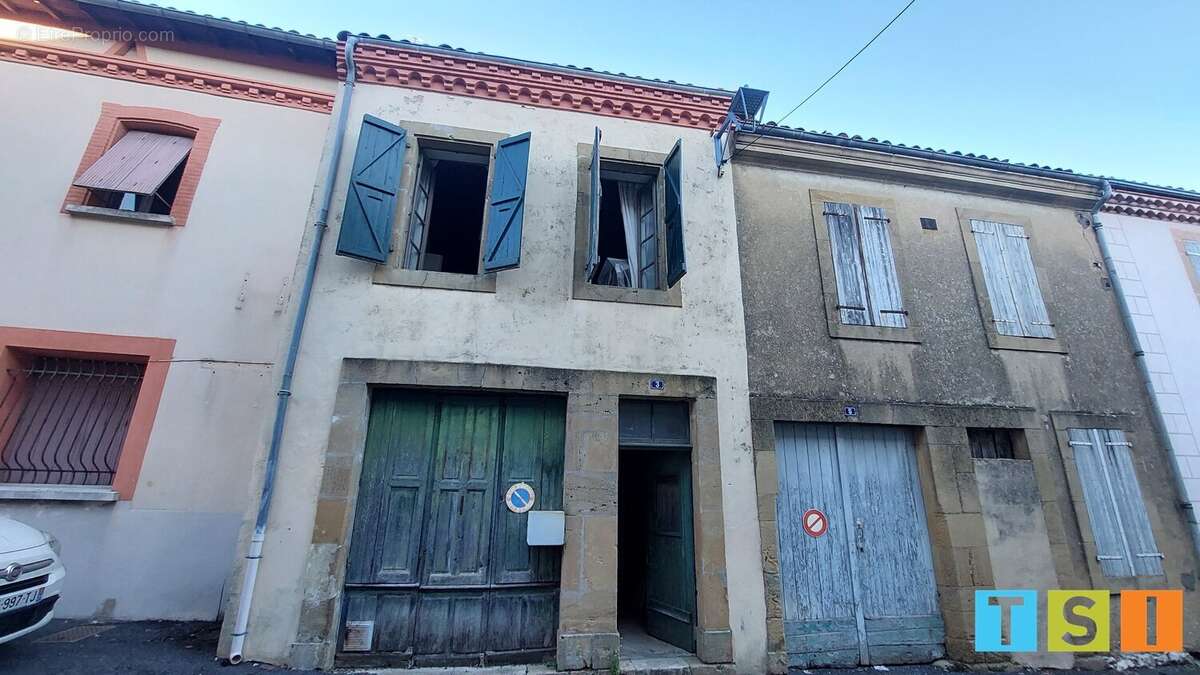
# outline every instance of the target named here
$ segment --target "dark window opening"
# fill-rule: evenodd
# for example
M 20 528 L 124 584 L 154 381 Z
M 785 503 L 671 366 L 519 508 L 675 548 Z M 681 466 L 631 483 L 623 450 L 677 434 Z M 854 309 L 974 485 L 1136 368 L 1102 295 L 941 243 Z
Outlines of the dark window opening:
M 600 263 L 596 283 L 618 286 L 629 286 L 630 282 L 620 283 L 622 274 L 627 280 L 629 275 L 628 256 L 620 200 L 620 189 L 618 181 L 601 178 L 602 189 L 597 246 Z
M 972 457 L 979 459 L 1028 459 L 1029 457 L 1023 434 L 1016 430 L 987 428 L 972 428 L 967 430 Z
M 479 273 L 482 233 L 486 200 L 489 159 L 487 155 L 434 149 L 422 153 L 420 173 L 417 179 L 404 268 L 472 275 Z

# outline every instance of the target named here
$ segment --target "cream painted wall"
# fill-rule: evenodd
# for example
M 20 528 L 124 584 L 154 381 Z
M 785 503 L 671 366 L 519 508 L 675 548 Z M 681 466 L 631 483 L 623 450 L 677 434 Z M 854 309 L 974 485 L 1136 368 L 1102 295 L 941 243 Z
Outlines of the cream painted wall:
M 1196 340 L 1200 333 L 1200 299 L 1189 275 L 1187 264 L 1176 237 L 1200 241 L 1200 226 L 1172 223 L 1126 215 L 1100 214 L 1109 237 L 1111 250 L 1154 383 L 1154 394 L 1163 411 L 1172 446 L 1182 472 L 1188 499 L 1200 513 L 1200 448 L 1196 434 L 1200 429 L 1200 356 L 1196 349 Z
M 68 577 L 58 612 L 65 616 L 213 619 L 217 614 L 248 493 L 248 475 L 263 444 L 263 429 L 274 404 L 272 363 L 285 327 L 291 279 L 329 116 L 323 114 L 20 64 L 0 63 L 6 95 L 0 98 L 0 201 L 6 206 L 0 223 L 5 261 L 0 267 L 0 321 L 3 325 L 177 339 L 172 363 L 133 500 L 100 507 L 68 503 L 3 502 L 0 512 L 53 532 L 63 541 Z M 186 226 L 167 228 L 64 215 L 59 210 L 104 102 L 167 108 L 221 119 Z
M 342 357 L 532 365 L 550 367 L 708 375 L 718 382 L 729 598 L 736 660 L 744 672 L 760 672 L 765 658 L 765 616 L 747 396 L 745 342 L 731 176 L 717 178 L 707 131 L 361 83 L 355 90 L 349 126 L 310 315 L 305 330 L 263 560 L 259 572 L 245 658 L 284 662 L 295 636 L 301 599 L 308 589 L 297 586 L 303 576 Z M 333 254 L 355 142 L 364 112 L 401 124 L 412 121 L 509 134 L 532 131 L 521 268 L 499 273 L 496 294 L 377 285 L 372 283 L 373 265 Z M 577 194 L 577 143 L 590 143 L 596 125 L 602 127 L 606 146 L 664 153 L 682 136 L 685 234 L 689 273 L 682 280 L 683 308 L 674 308 L 571 299 Z

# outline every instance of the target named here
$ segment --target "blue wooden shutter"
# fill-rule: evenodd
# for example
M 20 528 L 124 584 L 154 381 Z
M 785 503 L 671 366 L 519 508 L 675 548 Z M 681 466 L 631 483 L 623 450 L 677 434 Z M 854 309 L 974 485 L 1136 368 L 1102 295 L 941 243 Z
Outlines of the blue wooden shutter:
M 837 289 L 839 318 L 841 323 L 847 325 L 872 325 L 861 255 L 861 244 L 855 223 L 854 208 L 848 203 L 823 202 L 823 212 L 829 233 Z
M 336 250 L 336 254 L 379 263 L 385 263 L 390 252 L 392 223 L 399 190 L 406 145 L 406 133 L 404 129 L 369 115 L 364 115 L 355 156 Z
M 686 265 L 682 210 L 681 141 L 677 141 L 663 164 L 665 191 L 664 218 L 666 245 L 667 288 L 672 288 L 686 273 Z
M 600 151 L 601 130 L 596 126 L 590 165 L 589 210 L 589 241 L 584 273 L 586 281 L 591 282 L 599 262 L 598 251 L 598 239 L 600 204 L 601 200 Z
M 484 272 L 492 272 L 519 267 L 520 263 L 523 228 L 523 218 L 531 136 L 530 131 L 522 134 L 503 139 L 497 143 L 494 162 L 492 187 L 488 208 L 483 266 Z
M 901 328 L 908 327 L 896 270 L 894 254 L 890 239 L 889 220 L 882 208 L 858 205 L 859 229 L 866 281 L 874 325 Z

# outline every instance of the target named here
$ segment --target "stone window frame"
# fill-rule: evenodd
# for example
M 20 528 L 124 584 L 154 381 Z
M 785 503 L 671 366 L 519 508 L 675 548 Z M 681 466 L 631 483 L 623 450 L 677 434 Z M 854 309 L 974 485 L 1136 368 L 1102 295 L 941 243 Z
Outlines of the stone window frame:
M 109 102 L 102 102 L 100 115 L 73 177 L 61 209 L 63 213 L 73 216 L 90 216 L 138 223 L 181 227 L 186 225 L 199 183 L 220 119 L 200 116 L 178 110 L 141 106 L 130 106 Z M 121 211 L 87 204 L 89 190 L 74 185 L 75 181 L 129 130 L 143 130 L 191 137 L 194 142 L 184 163 L 183 173 L 168 215 Z
M 1164 574 L 1160 576 L 1109 577 L 1105 575 L 1096 557 L 1097 551 L 1078 470 L 1068 432 L 1069 428 L 1084 429 L 1120 429 L 1133 449 L 1135 473 L 1139 489 L 1145 502 L 1145 485 L 1151 485 L 1144 473 L 1140 439 L 1132 424 L 1133 418 L 1132 414 L 1099 414 L 1076 412 L 1051 411 L 1049 415 L 1052 428 L 1066 476 L 1067 489 L 1078 528 L 1089 577 L 1093 589 L 1105 589 L 1116 592 L 1125 589 L 1158 589 L 1167 585 L 1168 566 L 1164 560 Z M 1163 532 L 1163 524 L 1156 509 L 1146 502 L 1146 510 L 1156 541 Z
M 921 343 L 919 323 L 914 317 L 910 298 L 912 286 L 911 277 L 903 261 L 898 229 L 901 222 L 908 222 L 901 217 L 901 211 L 894 200 L 881 197 L 810 189 L 809 195 L 828 332 L 831 338 L 912 343 Z M 843 324 L 840 319 L 836 273 L 828 227 L 823 214 L 823 205 L 825 201 L 871 206 L 883 209 L 890 219 L 889 232 L 897 276 L 904 304 L 907 328 Z
M 491 193 L 495 160 L 495 147 L 497 142 L 508 136 L 502 133 L 403 120 L 387 120 L 406 130 L 404 165 L 402 169 L 397 211 L 393 221 L 391 247 L 386 264 L 375 266 L 372 280 L 374 284 L 492 293 L 496 293 L 496 273 L 483 273 L 482 262 L 487 225 L 481 220 L 480 259 L 477 275 L 407 269 L 403 267 L 403 256 L 412 213 L 415 185 L 423 140 L 426 145 L 444 149 L 454 145 L 468 145 L 487 149 L 488 169 L 485 191 L 485 202 Z M 485 203 L 484 218 L 488 212 Z
M 1200 300 L 1200 274 L 1192 263 L 1191 258 L 1186 250 L 1186 242 L 1192 242 L 1200 244 L 1200 228 L 1193 228 L 1185 229 L 1177 227 L 1171 227 L 1171 234 L 1185 268 L 1185 273 L 1198 300 Z
M 1034 227 L 1030 218 L 1013 214 L 963 208 L 956 208 L 957 219 L 962 237 L 984 330 L 990 349 L 996 349 L 1068 354 L 1061 324 L 1053 323 L 1054 309 L 1052 298 L 1052 285 L 1046 283 L 1046 274 L 1040 260 L 1044 259 L 1030 244 L 1030 252 L 1042 299 L 1053 325 L 1055 337 L 1048 338 L 1002 335 L 997 331 L 976 241 L 969 222 L 973 219 L 985 220 L 1021 226 L 1029 236 L 1029 241 L 1034 241 L 1039 228 Z
M 567 398 L 564 498 L 567 531 L 560 582 L 560 612 L 557 649 L 559 669 L 607 669 L 620 652 L 617 624 L 616 544 L 619 437 L 618 411 L 620 398 L 661 398 L 689 401 L 691 409 L 693 506 L 697 600 L 696 655 L 705 663 L 733 663 L 727 582 L 718 408 L 715 379 L 701 376 L 576 370 L 507 365 L 373 359 L 343 359 L 305 564 L 303 587 L 323 590 L 305 595 L 288 662 L 294 667 L 333 668 L 342 613 L 343 590 L 364 451 L 372 388 L 391 387 L 467 392 L 496 392 L 558 394 Z M 607 488 L 612 497 L 593 504 L 571 499 L 571 494 L 592 495 Z M 594 565 L 611 580 L 588 575 L 587 565 Z M 662 391 L 648 389 L 652 379 L 663 381 Z M 597 591 L 611 581 L 611 588 Z
M 587 245 L 590 235 L 590 170 L 593 144 L 580 142 L 577 146 L 577 200 L 572 279 L 572 299 L 678 307 L 682 307 L 682 285 L 678 282 L 673 288 L 665 289 L 622 288 L 592 284 L 583 277 L 588 255 Z M 658 249 L 660 278 L 665 284 L 666 274 L 666 237 L 662 222 L 665 191 L 662 167 L 668 154 L 635 150 L 600 145 L 600 161 L 654 167 L 657 171 L 655 180 L 656 214 L 659 225 Z

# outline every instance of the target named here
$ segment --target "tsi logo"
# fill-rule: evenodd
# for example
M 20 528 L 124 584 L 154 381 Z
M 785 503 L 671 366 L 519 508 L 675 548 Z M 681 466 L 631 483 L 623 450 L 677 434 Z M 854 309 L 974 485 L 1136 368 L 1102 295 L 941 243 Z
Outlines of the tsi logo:
M 1046 649 L 1052 652 L 1110 652 L 1110 592 L 1106 590 L 1051 590 L 1046 593 Z M 975 591 L 975 651 L 980 652 L 1038 652 L 1038 591 L 1025 589 L 1003 590 Z M 1183 649 L 1183 590 L 1122 590 L 1120 594 L 1120 650 L 1124 652 L 1177 652 Z

